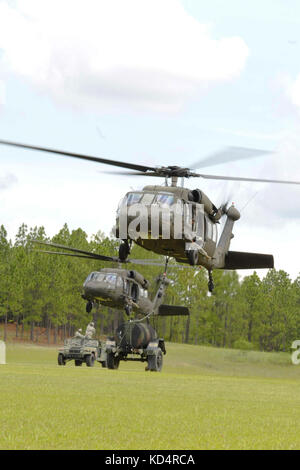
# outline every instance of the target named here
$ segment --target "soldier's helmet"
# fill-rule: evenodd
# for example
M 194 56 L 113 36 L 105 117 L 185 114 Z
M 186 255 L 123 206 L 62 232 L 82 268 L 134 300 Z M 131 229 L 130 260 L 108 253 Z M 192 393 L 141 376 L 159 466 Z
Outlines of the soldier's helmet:
M 82 329 L 80 328 L 77 330 L 80 332 L 82 332 Z
M 94 326 L 94 322 L 90 322 L 90 325 L 93 326 Z

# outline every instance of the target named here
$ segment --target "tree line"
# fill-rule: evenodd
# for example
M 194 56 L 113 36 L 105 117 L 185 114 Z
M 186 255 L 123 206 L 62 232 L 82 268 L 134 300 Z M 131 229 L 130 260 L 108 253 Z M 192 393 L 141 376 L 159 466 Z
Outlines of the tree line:
M 9 240 L 4 226 L 0 226 L 0 318 L 4 340 L 7 336 L 7 326 L 12 323 L 15 327 L 15 335 L 21 339 L 27 332 L 31 341 L 38 341 L 38 333 L 42 328 L 49 342 L 57 343 L 74 334 L 75 328 L 84 328 L 92 318 L 95 323 L 98 337 L 110 336 L 124 317 L 123 312 L 117 312 L 105 307 L 94 308 L 90 314 L 86 313 L 85 302 L 81 297 L 83 282 L 89 273 L 110 265 L 104 262 L 53 255 L 47 255 L 32 240 L 50 241 L 106 255 L 117 255 L 118 241 L 99 232 L 90 238 L 81 228 L 70 231 L 66 223 L 54 237 L 48 237 L 44 227 L 29 228 L 23 223 L 19 229 L 14 241 Z M 293 281 L 285 271 L 270 269 L 262 279 L 255 273 L 240 279 L 236 271 L 214 271 L 215 290 L 212 296 L 208 294 L 206 269 L 199 270 L 179 268 L 168 270 L 168 277 L 172 280 L 163 303 L 174 305 L 184 305 L 190 308 L 190 317 L 157 318 L 154 323 L 159 335 L 167 341 L 245 349 L 257 349 L 263 351 L 288 351 L 293 341 L 300 338 L 300 275 Z M 151 283 L 149 295 L 153 297 L 156 287 L 155 280 L 163 269 L 156 266 L 138 266 L 137 268 Z M 161 258 L 135 245 L 131 254 L 133 258 Z

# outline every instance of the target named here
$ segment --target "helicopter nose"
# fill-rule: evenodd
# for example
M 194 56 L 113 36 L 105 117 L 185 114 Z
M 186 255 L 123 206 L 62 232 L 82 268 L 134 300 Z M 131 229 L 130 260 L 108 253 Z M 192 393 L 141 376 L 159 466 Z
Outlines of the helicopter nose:
M 102 283 L 89 281 L 85 284 L 84 289 L 84 293 L 86 298 L 91 299 L 98 297 L 104 297 L 104 298 L 108 297 L 108 293 L 107 290 Z

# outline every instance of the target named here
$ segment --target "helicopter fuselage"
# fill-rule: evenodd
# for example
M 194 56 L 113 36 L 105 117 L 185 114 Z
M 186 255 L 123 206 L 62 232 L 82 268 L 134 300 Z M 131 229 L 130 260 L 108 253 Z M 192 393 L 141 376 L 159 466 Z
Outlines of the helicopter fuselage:
M 221 214 L 204 193 L 199 190 L 192 190 L 175 186 L 145 186 L 142 191 L 132 191 L 127 193 L 119 205 L 117 213 L 116 228 L 116 236 L 124 240 L 132 241 L 146 249 L 162 255 L 174 257 L 178 262 L 189 263 L 187 254 L 188 250 L 198 250 L 198 257 L 197 264 L 202 265 L 210 269 L 212 265 L 212 258 L 216 250 L 217 236 L 217 224 Z
M 131 271 L 123 269 L 109 268 L 104 268 L 99 271 L 91 272 L 88 276 L 83 285 L 83 292 L 82 297 L 89 302 L 96 303 L 113 308 L 123 309 L 130 306 L 133 311 L 139 311 L 146 314 L 150 313 L 152 308 L 152 303 L 148 297 L 148 283 L 144 277 L 135 271 Z

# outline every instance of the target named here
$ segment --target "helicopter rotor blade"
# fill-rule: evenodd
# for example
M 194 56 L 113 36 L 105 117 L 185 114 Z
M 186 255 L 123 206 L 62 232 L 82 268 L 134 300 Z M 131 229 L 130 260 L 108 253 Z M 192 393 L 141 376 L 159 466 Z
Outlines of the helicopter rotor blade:
M 145 172 L 139 171 L 140 172 L 136 171 L 108 171 L 102 170 L 98 172 L 101 173 L 102 173 L 114 175 L 131 176 L 150 176 L 161 177 L 161 175 L 160 175 L 155 172 L 149 172 L 143 171 Z
M 42 250 L 35 250 L 36 252 L 50 254 L 60 255 L 74 257 L 80 258 L 91 259 L 99 260 L 99 258 L 97 257 L 90 256 L 78 254 L 72 253 L 58 252 L 54 251 Z
M 35 243 L 43 245 L 61 249 L 75 253 L 83 255 L 88 258 L 100 260 L 105 261 L 115 261 L 119 262 L 118 257 L 112 257 L 106 256 L 91 252 L 70 247 L 63 245 L 50 242 L 46 242 L 37 240 L 31 240 Z
M 225 176 L 209 175 L 199 174 L 198 176 L 205 179 L 210 179 L 236 181 L 257 182 L 269 183 L 286 184 L 293 184 L 300 185 L 300 181 L 290 181 L 282 180 L 266 179 L 252 178 Z
M 51 254 L 67 256 L 104 261 L 126 264 L 127 263 L 140 265 L 151 266 L 165 266 L 165 264 L 155 260 L 131 259 L 121 260 L 117 257 L 110 256 L 106 256 L 70 247 L 64 245 L 36 240 L 32 240 L 33 243 L 41 244 L 47 246 L 66 250 L 72 252 L 70 253 L 53 251 L 43 250 L 36 250 L 37 252 Z M 197 268 L 197 266 L 183 265 L 168 264 L 168 268 Z
M 29 145 L 26 144 L 13 142 L 4 140 L 0 140 L 0 144 L 10 146 L 22 148 L 32 150 L 36 150 L 49 153 L 86 160 L 93 161 L 99 163 L 130 169 L 142 172 L 153 171 L 157 168 L 136 164 L 135 164 L 108 159 L 101 158 L 93 156 L 86 155 L 75 153 L 57 150 L 49 148 Z
M 159 262 L 155 262 L 155 260 L 146 260 L 130 259 L 126 261 L 128 261 L 133 264 L 135 264 L 147 266 L 163 266 L 165 269 L 166 265 L 167 264 Z M 171 268 L 175 268 L 179 269 L 183 268 L 184 269 L 190 268 L 195 269 L 199 268 L 199 266 L 194 266 L 187 264 L 168 264 L 167 267 L 167 269 Z
M 190 169 L 197 169 L 220 164 L 227 163 L 240 160 L 245 160 L 263 155 L 271 154 L 274 152 L 267 150 L 257 149 L 251 148 L 230 146 L 214 153 L 203 159 L 197 161 L 190 165 Z

